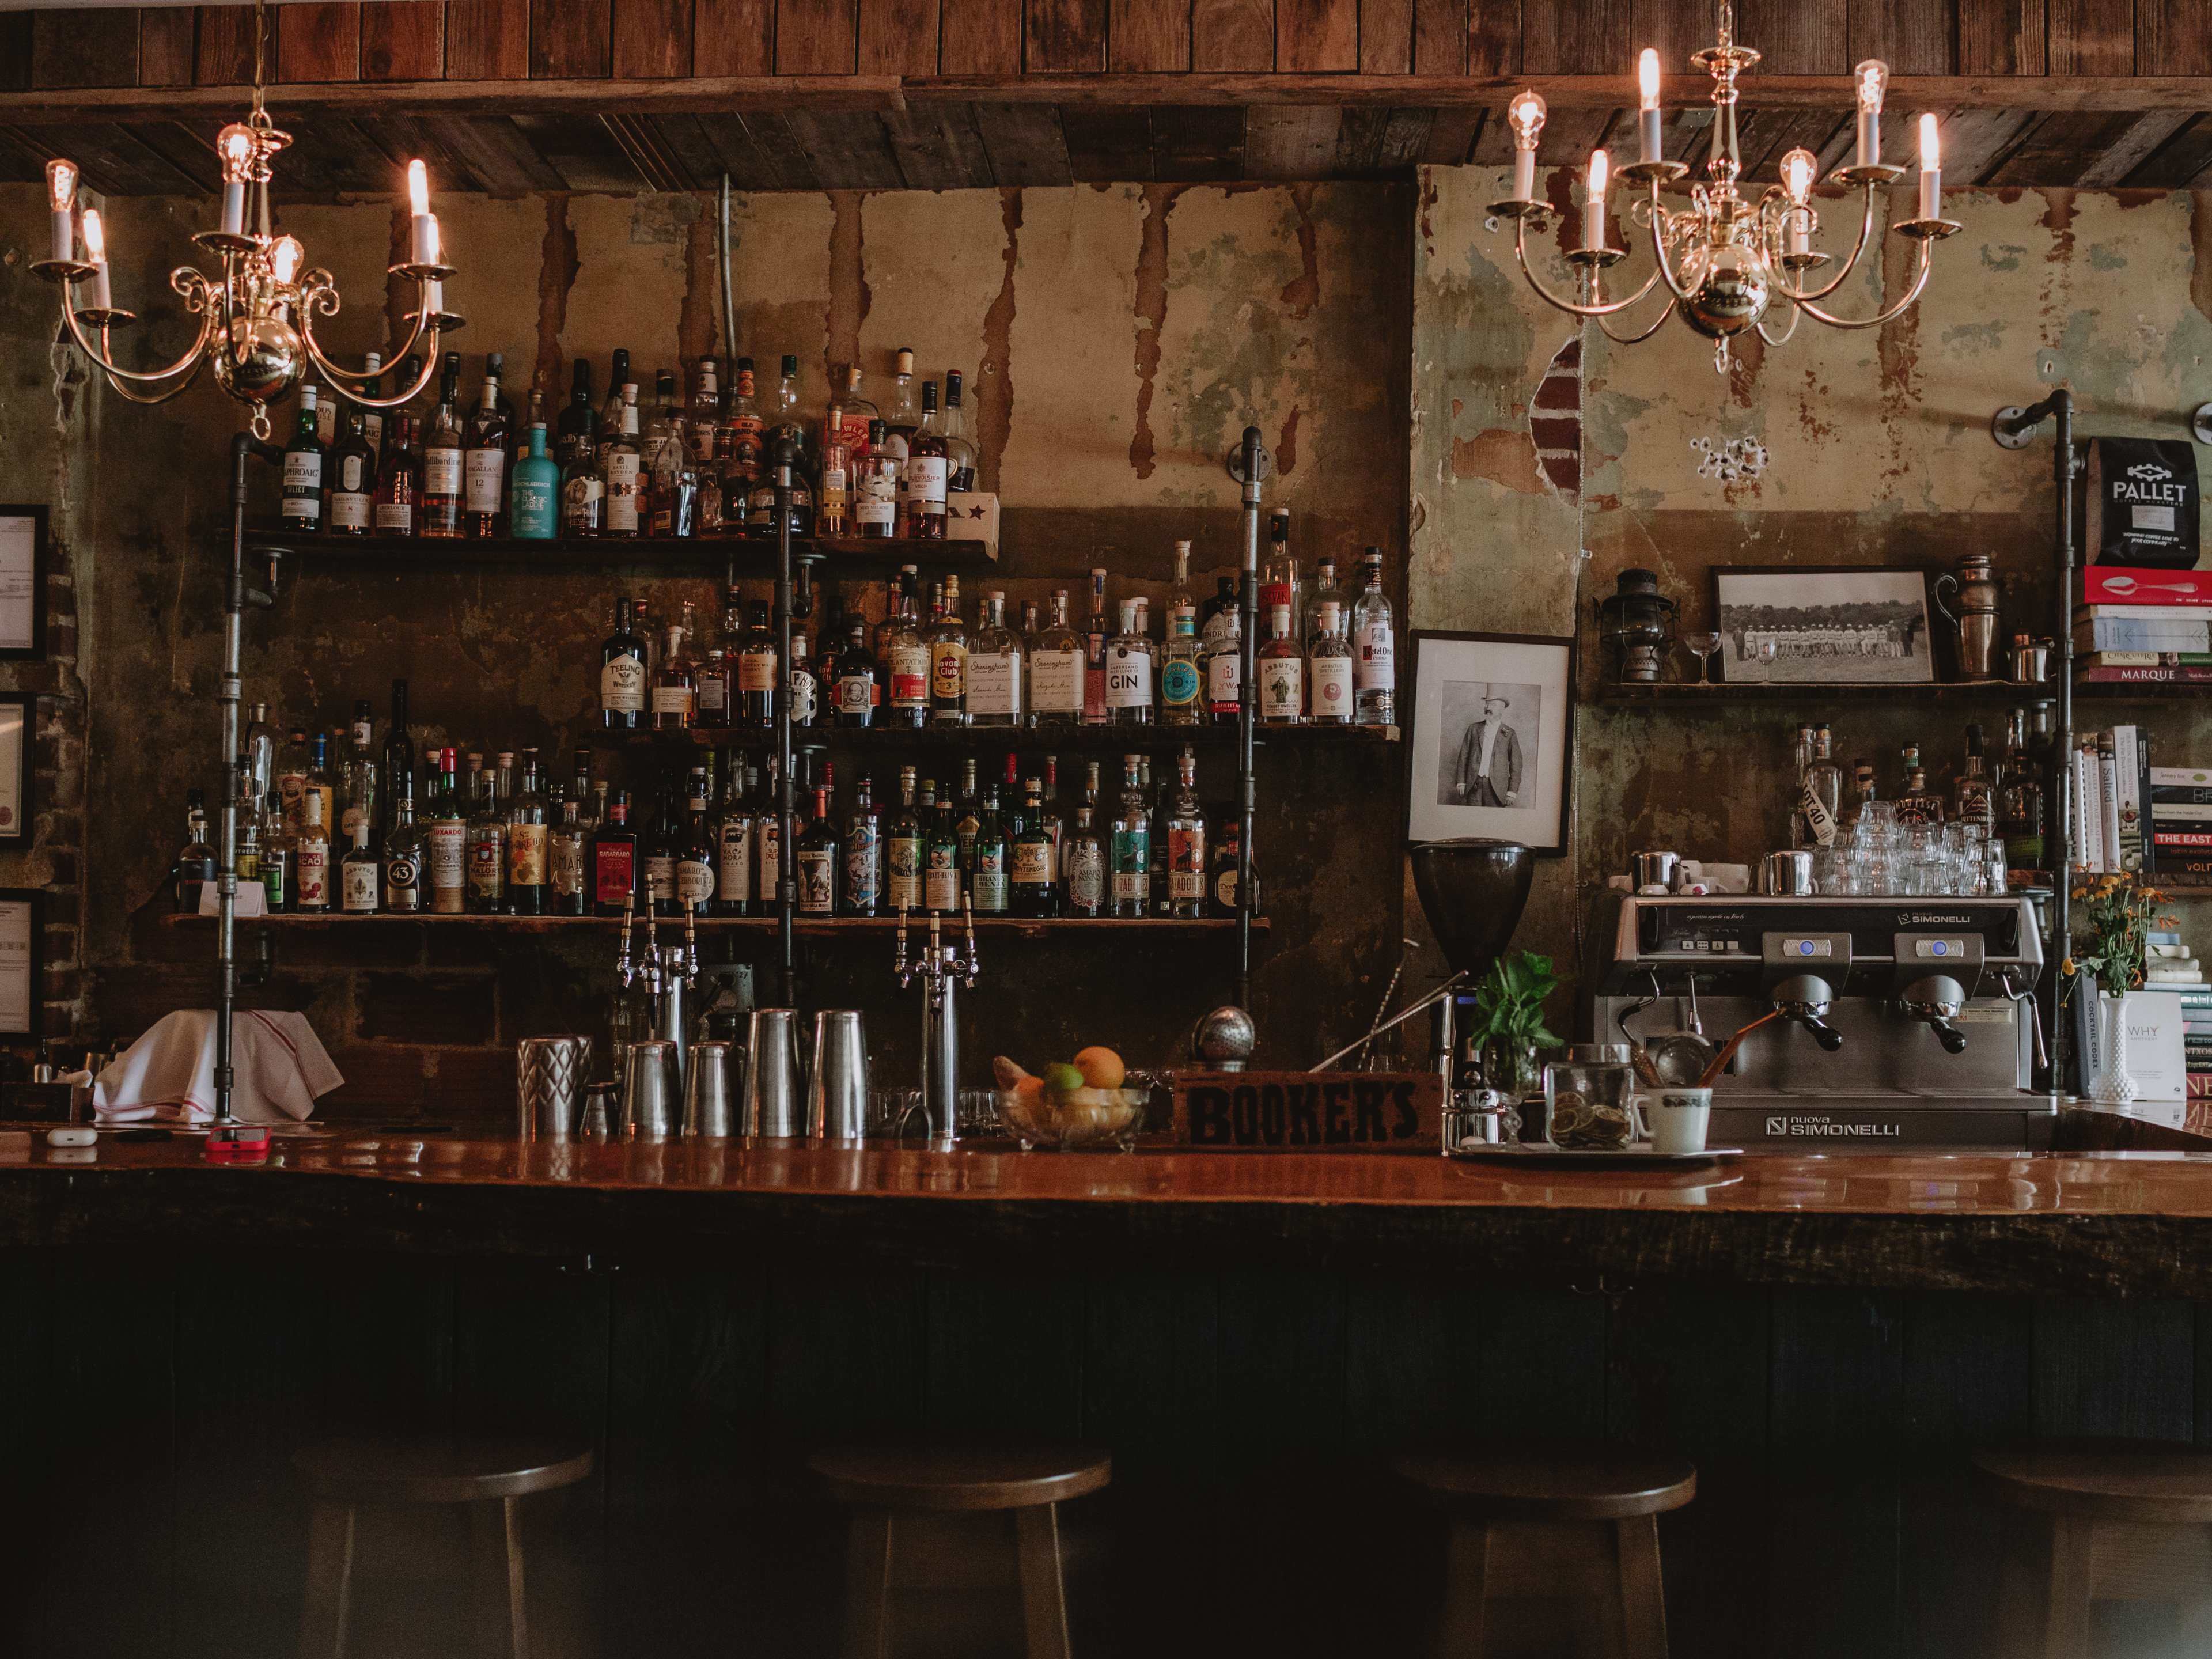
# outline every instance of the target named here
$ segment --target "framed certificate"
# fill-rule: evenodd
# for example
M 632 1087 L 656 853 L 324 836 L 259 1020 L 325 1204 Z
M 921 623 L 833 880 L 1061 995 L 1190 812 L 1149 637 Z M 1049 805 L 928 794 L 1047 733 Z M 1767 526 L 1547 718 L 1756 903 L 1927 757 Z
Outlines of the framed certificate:
M 47 559 L 48 510 L 44 505 L 0 505 L 0 660 L 40 659 L 44 655 L 42 574 Z
M 0 889 L 0 1038 L 36 1038 L 40 1034 L 41 1006 L 41 911 L 43 895 L 34 889 Z
M 0 696 L 0 845 L 27 840 L 31 811 L 29 752 L 33 702 L 23 696 Z

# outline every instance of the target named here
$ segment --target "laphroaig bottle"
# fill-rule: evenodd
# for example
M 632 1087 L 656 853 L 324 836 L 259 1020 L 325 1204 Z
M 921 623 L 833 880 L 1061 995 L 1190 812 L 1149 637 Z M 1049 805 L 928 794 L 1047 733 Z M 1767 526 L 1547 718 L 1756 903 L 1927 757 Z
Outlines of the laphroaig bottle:
M 287 530 L 318 532 L 323 527 L 324 463 L 327 451 L 319 434 L 316 386 L 308 384 L 300 389 L 301 405 L 295 433 L 284 453 L 282 471 L 282 519 Z
M 335 451 L 327 459 L 325 471 L 329 486 L 327 528 L 333 533 L 356 536 L 368 535 L 372 527 L 376 477 L 376 456 L 368 435 L 365 412 L 357 409 L 348 411 L 344 435 Z
M 1395 723 L 1395 635 L 1392 611 L 1382 588 L 1381 550 L 1370 546 L 1363 555 L 1360 564 L 1361 590 L 1353 605 L 1352 643 L 1354 653 L 1355 723 L 1363 726 L 1389 726 Z
M 551 539 L 558 534 L 560 522 L 560 469 L 547 452 L 547 433 L 542 422 L 529 428 L 526 453 L 515 462 L 509 495 L 509 528 L 514 538 L 524 539 Z

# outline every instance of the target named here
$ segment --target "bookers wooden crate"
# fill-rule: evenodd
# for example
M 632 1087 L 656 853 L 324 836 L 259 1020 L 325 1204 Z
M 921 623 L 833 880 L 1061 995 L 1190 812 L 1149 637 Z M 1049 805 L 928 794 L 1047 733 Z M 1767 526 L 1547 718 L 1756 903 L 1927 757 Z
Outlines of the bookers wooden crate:
M 1244 1072 L 1241 1073 L 1178 1073 L 1174 1079 L 1171 1127 L 1176 1143 L 1200 1149 L 1293 1152 L 1436 1151 L 1440 1144 L 1443 1080 L 1435 1073 Z

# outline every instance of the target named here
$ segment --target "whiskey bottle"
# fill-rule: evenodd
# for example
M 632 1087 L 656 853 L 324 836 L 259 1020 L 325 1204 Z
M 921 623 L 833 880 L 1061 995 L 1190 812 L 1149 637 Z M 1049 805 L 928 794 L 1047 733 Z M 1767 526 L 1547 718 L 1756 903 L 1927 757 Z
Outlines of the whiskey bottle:
M 547 911 L 552 915 L 573 916 L 586 914 L 586 872 L 588 867 L 589 836 L 582 821 L 582 803 L 572 797 L 561 800 L 559 822 L 549 828 L 547 841 Z
M 828 917 L 836 914 L 836 871 L 840 855 L 839 837 L 830 811 L 830 787 L 819 785 L 813 792 L 811 817 L 797 836 L 795 859 L 798 894 L 795 908 L 797 914 L 811 917 Z
M 488 366 L 477 405 L 466 427 L 463 459 L 463 526 L 468 536 L 488 538 L 501 533 L 507 502 L 507 471 L 508 451 L 513 436 L 507 414 L 502 408 L 498 375 Z
M 1149 725 L 1154 723 L 1152 673 L 1153 661 L 1149 641 L 1139 627 L 1138 602 L 1124 599 L 1120 607 L 1120 631 L 1104 650 L 1104 699 L 1109 721 L 1117 725 Z
M 546 914 L 551 835 L 547 806 L 540 790 L 538 750 L 528 747 L 522 751 L 522 770 L 520 788 L 506 804 L 507 838 L 507 909 L 509 914 L 532 915 Z
M 301 404 L 295 434 L 286 447 L 282 465 L 281 515 L 285 530 L 298 532 L 318 532 L 323 527 L 325 446 L 319 434 L 317 411 L 317 388 L 312 383 L 301 387 Z
M 422 827 L 416 823 L 412 771 L 402 775 L 392 807 L 392 823 L 385 836 L 383 859 L 383 908 L 391 913 L 421 913 L 424 905 L 425 837 Z
M 920 425 L 909 441 L 904 475 L 906 533 L 914 539 L 944 540 L 947 532 L 947 491 L 949 447 L 938 413 L 936 382 L 928 380 L 922 386 Z
M 351 843 L 341 860 L 339 877 L 340 909 L 347 915 L 370 915 L 378 911 L 383 866 L 381 858 L 369 848 L 369 825 L 364 822 L 354 827 Z
M 715 890 L 711 908 L 714 915 L 741 916 L 751 914 L 753 889 L 752 856 L 756 817 L 745 798 L 744 782 L 746 769 L 736 755 L 729 756 L 722 807 L 715 823 Z
M 940 726 L 965 725 L 968 720 L 966 704 L 969 647 L 967 632 L 959 614 L 959 597 L 957 574 L 945 577 L 942 612 L 929 635 L 930 683 L 929 701 L 931 723 Z
M 295 879 L 297 891 L 296 906 L 303 913 L 325 913 L 331 908 L 331 866 L 330 847 L 324 825 L 322 795 L 311 791 L 303 797 L 301 823 L 295 840 Z
M 708 813 L 712 791 L 708 767 L 690 768 L 682 836 L 678 846 L 674 872 L 675 914 L 709 915 L 716 890 L 718 849 L 714 826 Z
M 896 535 L 898 490 L 904 456 L 893 451 L 883 421 L 871 422 L 865 452 L 848 462 L 854 477 L 853 533 L 865 538 L 890 538 Z
M 186 840 L 173 866 L 173 901 L 179 914 L 197 914 L 200 908 L 202 887 L 217 878 L 216 858 L 208 842 L 208 827 L 204 792 L 198 787 L 187 790 Z
M 1083 718 L 1085 724 L 1100 725 L 1109 723 L 1110 716 L 1106 699 L 1106 651 L 1114 632 L 1106 611 L 1106 569 L 1094 566 L 1090 572 L 1091 610 L 1086 636 Z
M 1355 723 L 1362 726 L 1385 726 L 1395 724 L 1395 635 L 1391 608 L 1382 588 L 1381 550 L 1369 547 L 1360 561 L 1361 592 L 1352 605 L 1351 642 L 1354 652 Z
M 622 404 L 614 435 L 602 445 L 599 463 L 604 516 L 600 533 L 611 538 L 635 538 L 641 533 L 642 459 L 640 448 L 638 413 L 635 404 L 638 388 L 635 383 L 625 383 L 621 388 Z
M 652 725 L 655 730 L 688 730 L 692 726 L 696 708 L 696 681 L 694 668 L 685 647 L 684 629 L 672 624 L 665 632 L 665 649 L 653 675 L 650 702 Z
M 476 811 L 468 822 L 466 832 L 466 908 L 471 915 L 497 915 L 505 911 L 507 834 L 503 811 L 497 799 L 495 775 L 487 773 L 478 778 Z
M 1126 755 L 1121 803 L 1112 823 L 1109 854 L 1109 915 L 1118 918 L 1141 918 L 1147 914 L 1151 866 L 1151 821 L 1146 799 L 1139 782 L 1140 756 Z
M 1029 661 L 1031 723 L 1076 723 L 1083 718 L 1085 655 L 1083 640 L 1069 627 L 1069 593 L 1064 589 L 1054 591 L 1045 622 L 1040 629 Z
M 416 533 L 423 537 L 450 538 L 461 536 L 465 435 L 457 409 L 460 355 L 453 351 L 446 354 L 440 382 L 439 398 L 423 437 L 423 457 Z
M 944 420 L 944 432 L 946 447 L 948 492 L 966 493 L 975 490 L 976 452 L 968 435 L 963 400 L 963 377 L 959 370 L 946 373 Z
M 1024 804 L 1019 830 L 1013 838 L 1012 851 L 1012 912 L 1018 916 L 1048 917 L 1056 915 L 1059 908 L 1059 877 L 1056 838 L 1045 808 L 1042 781 L 1034 777 L 1024 781 Z
M 859 779 L 853 807 L 848 816 L 843 841 L 844 915 L 874 917 L 883 910 L 884 888 L 884 849 L 881 818 L 872 799 L 872 778 L 864 774 Z
M 923 800 L 921 813 L 916 811 L 916 768 L 906 765 L 900 771 L 900 803 L 891 819 L 885 840 L 885 904 L 890 914 L 902 914 L 921 908 L 926 817 L 934 811 L 933 786 Z
M 613 632 L 603 641 L 600 696 L 603 730 L 635 730 L 644 726 L 647 703 L 645 645 L 634 629 L 632 603 L 626 598 L 617 598 Z
M 1355 666 L 1351 645 L 1343 630 L 1340 601 L 1332 599 L 1319 601 L 1314 607 L 1314 623 L 1308 644 L 1307 683 L 1312 723 L 1318 725 L 1349 725 L 1352 722 Z
M 581 470 L 589 472 L 595 453 L 595 418 L 592 390 L 592 370 L 588 359 L 578 358 L 572 366 L 572 390 L 570 400 L 556 417 L 553 453 L 565 478 Z
M 971 725 L 1008 727 L 1022 724 L 1024 668 L 1021 641 L 1005 623 L 1005 592 L 994 589 L 986 593 L 984 617 L 968 654 L 966 710 Z
M 1178 757 L 1178 787 L 1168 803 L 1166 842 L 1167 884 L 1167 913 L 1179 918 L 1197 918 L 1205 915 L 1207 872 L 1206 818 L 1195 789 L 1195 754 L 1187 744 Z
M 602 915 L 622 915 L 635 896 L 642 898 L 638 890 L 638 837 L 629 823 L 630 804 L 627 792 L 616 792 L 610 800 L 607 820 L 593 837 L 591 847 L 591 891 L 593 913 Z
M 775 726 L 778 672 L 778 642 L 769 629 L 769 605 L 756 600 L 751 605 L 747 635 L 738 650 L 736 665 L 737 706 L 736 720 L 738 725 L 768 728 Z
M 367 536 L 373 527 L 377 473 L 376 455 L 367 434 L 366 412 L 356 408 L 347 412 L 345 433 L 326 463 L 329 484 L 329 531 L 337 535 Z
M 754 362 L 750 356 L 739 357 L 717 448 L 722 475 L 722 534 L 742 535 L 763 469 L 763 422 L 756 395 Z

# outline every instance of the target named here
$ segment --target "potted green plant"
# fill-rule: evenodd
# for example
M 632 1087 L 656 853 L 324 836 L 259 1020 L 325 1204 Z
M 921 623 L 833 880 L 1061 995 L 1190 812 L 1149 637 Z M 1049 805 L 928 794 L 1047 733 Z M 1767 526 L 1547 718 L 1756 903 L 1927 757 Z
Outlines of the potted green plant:
M 1545 1023 L 1543 1005 L 1560 983 L 1551 957 L 1525 950 L 1498 957 L 1479 985 L 1474 999 L 1474 1021 L 1468 1040 L 1491 1085 L 1524 1099 L 1543 1089 L 1540 1050 L 1557 1047 L 1563 1042 Z
M 2102 1061 L 2091 1084 L 2091 1095 L 2100 1105 L 2125 1106 L 2134 1099 L 2136 1085 L 2129 1070 L 2124 1012 L 2127 994 L 2146 982 L 2148 934 L 2154 926 L 2173 927 L 2174 918 L 2156 914 L 2166 895 L 2129 874 L 2110 873 L 2075 889 L 2075 921 L 2087 933 L 2061 965 L 2066 994 L 2070 996 L 2083 973 L 2093 976 L 2097 993 L 2096 1007 L 2087 1011 Z

